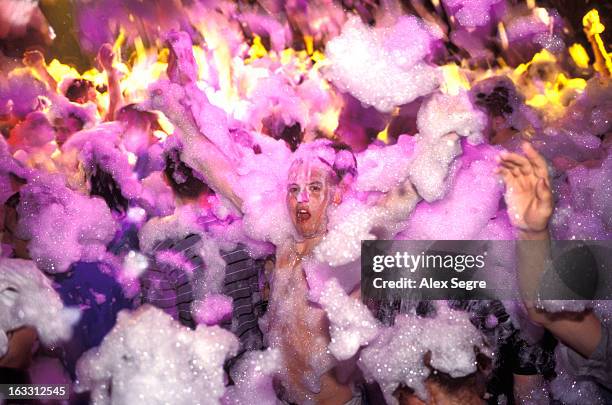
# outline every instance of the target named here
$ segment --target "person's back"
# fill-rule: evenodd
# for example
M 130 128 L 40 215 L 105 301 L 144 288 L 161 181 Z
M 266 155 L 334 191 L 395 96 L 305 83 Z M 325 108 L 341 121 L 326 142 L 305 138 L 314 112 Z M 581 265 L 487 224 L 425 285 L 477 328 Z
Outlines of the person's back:
M 140 279 L 141 285 L 141 291 L 137 299 L 137 305 L 150 304 L 161 309 L 185 326 L 195 329 L 195 323 L 192 316 L 191 307 L 194 299 L 192 283 L 187 272 L 192 273 L 204 265 L 202 258 L 197 254 L 196 246 L 201 239 L 199 235 L 191 234 L 186 237 L 177 241 L 167 239 L 158 244 L 151 254 L 151 263 Z M 185 266 L 189 267 L 188 271 Z
M 54 285 L 66 306 L 75 306 L 81 308 L 81 317 L 73 330 L 72 338 L 62 345 L 62 361 L 70 374 L 74 379 L 77 360 L 86 351 L 100 344 L 105 336 L 114 326 L 118 312 L 123 309 L 131 309 L 131 303 L 125 296 L 120 285 L 111 274 L 103 271 L 104 264 L 98 263 L 77 262 L 73 264 L 68 272 L 54 275 Z
M 248 350 L 261 350 L 263 346 L 263 338 L 257 321 L 264 311 L 264 300 L 261 292 L 260 277 L 263 273 L 263 264 L 250 256 L 244 245 L 239 244 L 234 249 L 221 252 L 222 257 L 226 263 L 223 293 L 232 298 L 233 304 L 233 311 L 231 325 L 220 325 L 226 327 L 239 337 L 241 346 L 238 356 Z

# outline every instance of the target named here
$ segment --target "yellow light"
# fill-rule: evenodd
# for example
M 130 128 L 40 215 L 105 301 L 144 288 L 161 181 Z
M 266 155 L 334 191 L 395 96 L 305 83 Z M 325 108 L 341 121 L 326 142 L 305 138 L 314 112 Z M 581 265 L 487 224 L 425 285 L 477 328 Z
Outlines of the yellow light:
M 170 121 L 163 113 L 159 112 L 157 112 L 157 122 L 162 130 L 164 132 L 169 135 L 173 134 L 175 129 L 173 124 Z
M 116 56 L 121 55 L 121 48 L 125 42 L 126 37 L 125 34 L 125 30 L 121 27 L 118 35 L 114 43 L 112 49 Z
M 312 55 L 314 50 L 314 41 L 312 36 L 310 35 L 304 35 L 304 41 L 306 49 L 306 51 L 308 55 Z
M 597 9 L 591 9 L 583 18 L 583 25 L 587 34 L 588 35 L 592 35 L 601 34 L 605 30 L 605 26 L 601 23 L 599 15 Z
M 165 132 L 160 130 L 156 130 L 154 131 L 153 132 L 154 136 L 160 141 L 164 143 L 168 136 L 169 135 Z
M 328 136 L 333 135 L 338 126 L 339 122 L 339 117 L 341 110 L 340 108 L 330 108 L 323 112 L 320 117 L 318 127 Z
M 68 65 L 63 64 L 59 61 L 57 59 L 53 59 L 49 65 L 47 66 L 47 70 L 54 80 L 59 83 L 63 79 L 66 77 L 76 77 L 76 78 L 80 77 L 78 71 L 72 67 Z
M 388 134 L 389 124 L 388 124 L 383 131 L 379 132 L 377 135 L 377 140 L 384 142 L 386 144 L 390 143 L 389 142 L 389 139 Z
M 318 51 L 314 51 L 314 52 L 311 57 L 312 60 L 316 63 L 323 61 L 325 59 L 325 55 L 322 52 Z
M 532 107 L 537 108 L 541 108 L 547 105 L 548 104 L 548 100 L 546 96 L 542 94 L 537 94 L 530 99 L 526 100 L 526 104 Z
M 545 49 L 544 49 L 539 52 L 535 54 L 529 62 L 521 64 L 515 68 L 514 73 L 515 76 L 519 76 L 527 72 L 528 67 L 534 63 L 556 62 L 556 59 L 554 55 Z
M 261 39 L 258 35 L 254 35 L 253 43 L 248 52 L 249 56 L 245 61 L 245 63 L 249 63 L 255 60 L 263 57 L 267 55 L 267 50 L 263 45 Z
M 469 81 L 465 75 L 463 74 L 458 66 L 454 64 L 449 64 L 441 67 L 442 72 L 444 80 L 440 90 L 448 94 L 455 95 L 459 94 L 463 90 L 470 90 L 470 85 Z
M 509 45 L 509 42 L 507 34 L 503 22 L 500 21 L 498 24 L 498 31 L 500 39 L 500 41 L 502 45 L 502 49 L 507 50 Z
M 578 43 L 574 43 L 568 50 L 571 57 L 574 62 L 578 67 L 583 68 L 588 68 L 590 60 L 588 54 L 582 45 Z
M 605 30 L 605 26 L 600 21 L 599 15 L 597 9 L 591 9 L 583 18 L 584 31 L 592 47 L 595 57 L 594 68 L 601 74 L 608 77 L 612 76 L 612 59 L 607 52 L 600 34 Z
M 145 62 L 147 55 L 146 49 L 143 42 L 141 36 L 140 38 L 139 36 L 134 39 L 134 43 L 136 55 L 136 60 L 135 64 L 141 64 Z
M 534 13 L 538 19 L 543 22 L 547 26 L 551 24 L 552 20 L 550 16 L 545 8 L 544 8 L 539 7 L 534 9 Z

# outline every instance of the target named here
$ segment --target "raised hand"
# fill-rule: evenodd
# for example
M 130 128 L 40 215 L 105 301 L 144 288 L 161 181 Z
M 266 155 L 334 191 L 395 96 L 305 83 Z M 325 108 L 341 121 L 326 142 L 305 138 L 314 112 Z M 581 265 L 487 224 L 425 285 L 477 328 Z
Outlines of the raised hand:
M 98 53 L 97 57 L 98 61 L 104 70 L 108 71 L 112 70 L 113 66 L 112 66 L 115 55 L 110 44 L 106 43 L 101 46 Z
M 529 143 L 525 142 L 521 145 L 525 156 L 516 153 L 502 152 L 498 157 L 499 166 L 495 171 L 502 176 L 506 186 L 505 199 L 508 209 L 509 218 L 513 226 L 524 232 L 534 233 L 547 230 L 548 223 L 553 211 L 554 204 L 547 167 L 544 159 Z
M 36 50 L 32 50 L 30 51 L 26 51 L 22 60 L 24 64 L 25 65 L 29 67 L 38 67 L 43 66 L 43 68 L 45 64 L 45 60 L 43 55 L 40 51 Z

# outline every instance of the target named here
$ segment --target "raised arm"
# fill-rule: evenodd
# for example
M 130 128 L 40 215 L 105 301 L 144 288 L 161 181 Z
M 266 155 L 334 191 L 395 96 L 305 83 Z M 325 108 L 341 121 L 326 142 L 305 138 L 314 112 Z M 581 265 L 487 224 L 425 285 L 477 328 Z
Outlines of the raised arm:
M 49 73 L 45 61 L 43 54 L 37 50 L 30 51 L 26 51 L 24 55 L 23 60 L 24 65 L 30 67 L 46 84 L 53 92 L 57 91 L 57 83 Z
M 542 156 L 528 143 L 523 143 L 522 148 L 525 156 L 516 153 L 502 152 L 499 157 L 499 166 L 497 171 L 502 177 L 506 186 L 505 198 L 511 223 L 518 231 L 519 243 L 517 243 L 519 287 L 522 299 L 526 307 L 530 318 L 547 329 L 567 345 L 585 357 L 589 357 L 596 348 L 601 338 L 601 321 L 590 311 L 575 313 L 564 312 L 556 313 L 549 313 L 537 307 L 537 296 L 540 282 L 551 254 L 548 223 L 553 211 L 554 205 L 546 163 Z
M 164 83 L 160 86 L 150 89 L 150 103 L 152 108 L 163 112 L 180 132 L 184 145 L 184 149 L 181 155 L 186 162 L 194 169 L 204 176 L 206 183 L 216 192 L 231 202 L 238 211 L 242 212 L 243 201 L 236 193 L 234 189 L 238 176 L 234 166 L 227 156 L 201 132 L 196 124 L 190 109 L 184 106 L 180 101 L 186 96 L 183 88 L 175 84 Z
M 116 112 L 120 107 L 123 101 L 122 95 L 119 82 L 119 75 L 116 69 L 113 67 L 114 53 L 110 44 L 103 44 L 100 48 L 97 57 L 100 64 L 107 74 L 109 98 L 109 107 L 104 121 L 110 121 L 114 120 Z
M 389 211 L 389 220 L 394 222 L 405 221 L 413 210 L 421 198 L 408 178 L 406 180 L 386 193 L 386 194 L 380 201 L 378 205 Z

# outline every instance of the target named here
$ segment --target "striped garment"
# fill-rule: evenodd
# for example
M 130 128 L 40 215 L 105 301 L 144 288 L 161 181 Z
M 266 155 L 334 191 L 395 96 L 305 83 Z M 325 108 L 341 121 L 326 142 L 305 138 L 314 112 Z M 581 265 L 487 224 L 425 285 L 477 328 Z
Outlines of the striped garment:
M 239 355 L 248 350 L 259 350 L 263 348 L 263 337 L 258 325 L 258 320 L 265 310 L 265 303 L 262 296 L 260 285 L 260 278 L 263 274 L 263 262 L 250 257 L 244 245 L 239 244 L 236 249 L 222 253 L 222 257 L 226 262 L 226 273 L 223 293 L 233 298 L 233 313 L 231 321 L 221 325 L 235 334 L 239 339 L 241 345 Z
M 155 247 L 151 259 L 152 263 L 141 277 L 141 292 L 137 299 L 137 305 L 148 303 L 163 310 L 184 325 L 194 329 L 195 325 L 191 312 L 191 305 L 194 299 L 193 287 L 186 270 L 184 266 L 174 265 L 170 262 L 159 260 L 160 254 L 167 253 L 181 256 L 185 264 L 190 267 L 189 271 L 191 274 L 203 265 L 203 260 L 198 255 L 194 247 L 201 239 L 200 235 L 192 234 L 179 241 L 165 240 Z
M 157 245 L 151 255 L 151 265 L 141 277 L 141 292 L 137 299 L 136 305 L 148 303 L 163 310 L 188 327 L 195 328 L 195 323 L 191 311 L 191 306 L 194 300 L 193 285 L 187 273 L 193 274 L 205 264 L 193 247 L 202 239 L 199 235 L 192 234 L 177 242 L 167 239 Z M 260 287 L 260 278 L 263 274 L 263 262 L 250 257 L 244 245 L 239 244 L 235 250 L 220 252 L 226 263 L 224 288 L 222 292 L 233 299 L 233 312 L 231 321 L 226 321 L 220 325 L 235 334 L 240 339 L 240 354 L 247 350 L 259 350 L 263 348 L 263 337 L 258 325 L 258 319 L 266 310 Z M 158 260 L 163 253 L 179 254 L 189 266 L 188 272 L 182 265 L 173 265 L 167 260 Z

